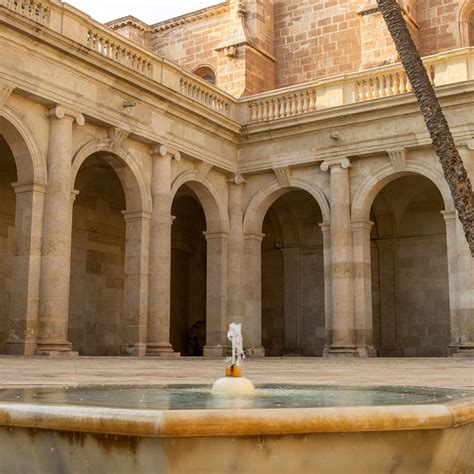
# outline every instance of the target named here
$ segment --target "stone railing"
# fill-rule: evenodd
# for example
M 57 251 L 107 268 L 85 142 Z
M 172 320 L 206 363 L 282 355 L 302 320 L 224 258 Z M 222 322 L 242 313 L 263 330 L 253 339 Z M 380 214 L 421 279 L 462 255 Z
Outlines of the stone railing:
M 396 64 L 348 74 L 336 76 L 309 83 L 303 84 L 245 98 L 240 102 L 248 109 L 240 115 L 246 117 L 248 124 L 264 123 L 270 121 L 299 116 L 327 108 L 358 103 L 366 101 L 404 94 L 412 92 L 412 88 L 400 63 Z M 474 48 L 465 48 L 443 53 L 424 58 L 424 62 L 432 83 L 437 86 L 474 79 Z
M 3 5 L 10 10 L 43 25 L 47 26 L 49 24 L 50 10 L 45 6 L 45 2 L 34 0 L 0 0 L 0 5 Z
M 146 58 L 136 49 L 124 44 L 121 39 L 107 33 L 89 28 L 87 35 L 87 46 L 100 54 L 117 62 L 141 74 L 149 77 L 153 77 L 153 66 L 152 61 Z
M 185 96 L 205 106 L 206 107 L 223 114 L 227 115 L 229 114 L 230 104 L 229 100 L 223 98 L 221 94 L 218 94 L 189 78 L 184 78 L 180 80 L 181 89 L 181 93 Z
M 239 110 L 238 101 L 228 94 L 185 70 L 173 62 L 160 57 L 109 28 L 94 20 L 84 13 L 60 0 L 0 0 L 0 15 L 3 8 L 38 22 L 78 44 L 84 48 L 75 48 L 82 54 L 88 50 L 101 56 L 107 61 L 113 61 L 146 78 L 156 83 L 158 87 L 153 89 L 154 94 L 160 92 L 168 96 L 172 101 L 180 101 L 175 97 L 171 97 L 170 92 L 185 97 L 197 103 L 201 107 L 237 122 Z M 22 26 L 19 22 L 15 22 L 14 27 L 19 30 Z M 111 71 L 110 65 L 104 62 L 104 68 Z M 126 77 L 121 73 L 124 78 L 130 79 L 134 76 Z

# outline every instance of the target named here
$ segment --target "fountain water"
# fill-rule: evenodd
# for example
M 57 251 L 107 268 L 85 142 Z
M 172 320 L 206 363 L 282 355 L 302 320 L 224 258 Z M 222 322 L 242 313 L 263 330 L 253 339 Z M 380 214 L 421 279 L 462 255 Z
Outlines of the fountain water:
M 245 359 L 245 354 L 243 348 L 243 339 L 240 323 L 230 323 L 227 335 L 228 339 L 231 341 L 232 347 L 231 357 L 225 361 L 231 364 L 226 367 L 226 372 L 225 377 L 219 379 L 213 384 L 212 391 L 214 393 L 251 393 L 255 391 L 254 384 L 248 379 L 242 376 L 242 360 Z

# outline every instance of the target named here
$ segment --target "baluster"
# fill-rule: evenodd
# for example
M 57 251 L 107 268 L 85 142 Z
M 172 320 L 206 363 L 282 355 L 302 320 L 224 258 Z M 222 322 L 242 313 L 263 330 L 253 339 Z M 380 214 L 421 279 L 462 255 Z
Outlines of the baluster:
M 309 108 L 308 104 L 309 100 L 309 91 L 304 91 L 302 94 L 302 113 L 304 114 L 308 112 L 308 108 Z
M 300 115 L 302 112 L 302 105 L 301 101 L 302 97 L 301 93 L 297 93 L 296 95 L 295 93 L 296 103 L 296 111 L 297 115 Z
M 275 119 L 279 118 L 279 104 L 278 99 L 273 99 L 273 119 Z
M 262 115 L 263 111 L 262 107 L 262 103 L 261 102 L 257 104 L 257 122 L 261 122 L 262 120 Z
M 295 95 L 291 95 L 289 99 L 291 104 L 290 107 L 290 115 L 292 116 L 296 114 L 297 109 L 295 99 L 296 95 L 294 94 Z
M 309 93 L 309 110 L 310 112 L 314 112 L 316 109 L 316 89 L 311 89 L 311 90 Z
M 257 110 L 255 104 L 250 104 L 249 113 L 249 121 L 250 123 L 254 123 L 256 121 L 257 117 Z
M 265 121 L 268 119 L 268 102 L 266 101 L 265 100 L 262 104 L 262 120 Z

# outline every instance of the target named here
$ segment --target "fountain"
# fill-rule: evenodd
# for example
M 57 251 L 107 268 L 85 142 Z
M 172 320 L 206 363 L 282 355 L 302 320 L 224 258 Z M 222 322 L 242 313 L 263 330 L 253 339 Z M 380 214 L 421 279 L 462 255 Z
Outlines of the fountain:
M 241 324 L 231 324 L 227 333 L 233 347 L 224 378 L 216 380 L 212 388 L 204 385 L 132 386 L 100 386 L 52 388 L 13 388 L 0 390 L 0 474 L 32 472 L 65 473 L 113 472 L 118 473 L 185 473 L 270 472 L 274 474 L 291 472 L 352 473 L 384 472 L 405 473 L 474 473 L 474 391 L 412 387 L 350 387 L 314 385 L 256 385 L 242 375 L 243 344 Z
M 212 392 L 217 394 L 228 393 L 252 393 L 256 390 L 253 384 L 249 379 L 242 377 L 242 360 L 245 359 L 245 354 L 243 350 L 243 341 L 240 323 L 231 323 L 228 331 L 227 336 L 232 345 L 231 357 L 226 361 L 231 364 L 226 367 L 226 372 L 225 377 L 218 379 L 213 385 Z

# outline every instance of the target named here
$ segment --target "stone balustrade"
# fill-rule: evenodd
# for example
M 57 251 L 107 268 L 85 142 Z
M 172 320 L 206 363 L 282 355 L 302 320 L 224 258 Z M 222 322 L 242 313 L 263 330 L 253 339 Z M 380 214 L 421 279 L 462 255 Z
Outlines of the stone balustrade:
M 10 10 L 43 25 L 48 25 L 49 21 L 50 11 L 45 4 L 46 3 L 34 0 L 1 0 L 0 4 L 3 5 Z
M 229 108 L 230 103 L 220 95 L 209 89 L 202 84 L 188 78 L 184 78 L 180 80 L 181 88 L 181 93 L 185 96 L 205 106 L 206 107 L 223 114 L 228 115 L 230 107 Z
M 248 124 L 257 124 L 285 118 L 299 116 L 323 109 L 405 94 L 412 92 L 412 87 L 400 63 L 348 74 L 340 75 L 308 83 L 260 94 L 242 99 L 242 106 L 247 107 L 247 118 Z M 474 48 L 464 48 L 439 54 L 424 58 L 424 62 L 432 83 L 437 86 L 455 83 L 473 79 L 474 63 Z
M 239 99 L 232 96 L 188 72 L 176 64 L 159 56 L 108 28 L 71 6 L 58 0 L 0 0 L 0 13 L 4 8 L 54 31 L 109 60 L 116 62 L 164 87 L 163 93 L 167 94 L 171 91 L 186 98 L 215 113 L 228 118 L 236 124 L 245 125 L 259 124 L 307 115 L 325 109 L 411 93 L 412 89 L 400 64 L 394 64 L 318 80 Z M 432 82 L 436 87 L 474 79 L 474 48 L 467 47 L 423 58 Z M 22 28 L 20 22 L 15 21 L 15 28 Z M 110 69 L 109 65 L 104 64 L 104 69 Z
M 141 74 L 149 77 L 153 77 L 153 66 L 152 61 L 145 58 L 138 51 L 124 45 L 120 40 L 115 37 L 93 29 L 89 29 L 87 36 L 87 46 L 100 54 L 117 62 Z

